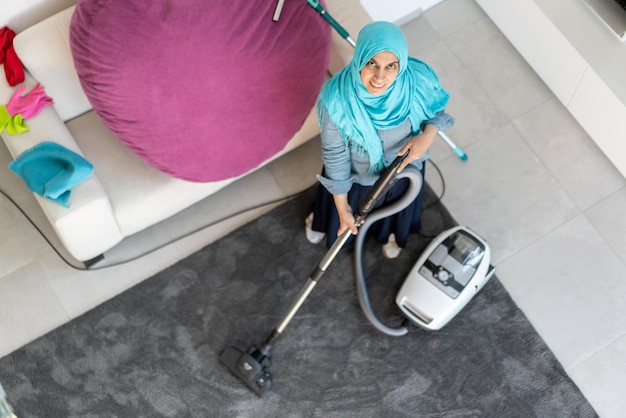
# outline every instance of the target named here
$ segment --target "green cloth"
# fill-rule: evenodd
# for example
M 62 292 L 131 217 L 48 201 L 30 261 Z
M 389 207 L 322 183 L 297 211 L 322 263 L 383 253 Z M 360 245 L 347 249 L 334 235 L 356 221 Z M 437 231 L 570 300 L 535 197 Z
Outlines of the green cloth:
M 13 116 L 10 115 L 5 105 L 0 105 L 0 132 L 6 128 L 8 133 L 14 135 L 29 131 L 28 127 L 21 114 L 17 114 Z

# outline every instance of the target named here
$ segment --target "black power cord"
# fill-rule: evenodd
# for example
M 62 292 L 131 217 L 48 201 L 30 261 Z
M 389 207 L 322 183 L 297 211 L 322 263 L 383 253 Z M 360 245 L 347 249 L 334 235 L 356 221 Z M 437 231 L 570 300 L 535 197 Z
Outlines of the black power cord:
M 426 160 L 434 167 L 437 172 L 441 182 L 442 188 L 442 189 L 439 196 L 431 203 L 427 206 L 423 208 L 423 211 L 430 209 L 436 205 L 441 202 L 441 200 L 445 194 L 446 189 L 445 180 L 441 171 L 439 167 L 430 159 Z
M 76 270 L 83 271 L 92 271 L 101 270 L 118 266 L 134 261 L 174 243 L 193 235 L 210 227 L 238 216 L 254 210 L 280 203 L 285 202 L 309 192 L 313 187 L 317 187 L 317 183 L 302 191 L 283 197 L 266 202 L 246 208 L 219 219 L 197 228 L 165 243 L 152 248 L 138 255 L 118 262 L 100 266 L 76 266 L 62 254 L 48 238 L 45 234 L 28 215 L 4 190 L 0 189 L 0 194 L 4 196 L 22 215 L 41 236 L 50 247 L 66 265 Z M 429 159 L 429 161 L 437 171 L 442 183 L 442 191 L 435 201 L 423 208 L 423 211 L 429 210 L 440 202 L 445 193 L 445 181 L 441 171 L 437 165 Z

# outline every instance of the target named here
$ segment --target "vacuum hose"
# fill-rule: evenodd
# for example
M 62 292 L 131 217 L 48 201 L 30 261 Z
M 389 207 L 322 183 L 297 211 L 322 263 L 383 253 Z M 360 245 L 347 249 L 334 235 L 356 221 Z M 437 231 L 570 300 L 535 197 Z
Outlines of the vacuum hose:
M 397 174 L 397 179 L 404 178 L 408 179 L 410 184 L 407 190 L 401 198 L 389 205 L 372 212 L 366 219 L 360 228 L 356 237 L 354 250 L 355 254 L 354 260 L 357 290 L 360 305 L 367 319 L 378 329 L 382 332 L 391 336 L 402 336 L 408 333 L 408 328 L 404 326 L 393 328 L 386 325 L 377 318 L 372 309 L 369 299 L 363 269 L 363 245 L 369 228 L 376 222 L 401 211 L 410 205 L 417 197 L 421 190 L 423 183 L 422 175 L 418 169 L 409 164 L 403 171 Z

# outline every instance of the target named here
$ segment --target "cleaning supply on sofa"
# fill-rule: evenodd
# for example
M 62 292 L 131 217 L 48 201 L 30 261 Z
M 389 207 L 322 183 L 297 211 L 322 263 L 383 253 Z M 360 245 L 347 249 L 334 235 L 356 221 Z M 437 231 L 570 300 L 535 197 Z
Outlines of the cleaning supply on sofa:
M 78 154 L 54 142 L 45 141 L 25 151 L 15 160 L 9 164 L 9 168 L 22 178 L 30 190 L 41 196 L 52 200 L 64 206 L 69 208 L 69 200 L 72 188 L 86 180 L 93 173 L 93 166 L 84 158 Z
M 4 27 L 0 28 L 0 64 L 4 63 L 4 68 L 6 79 L 10 86 L 14 86 L 24 81 L 24 71 L 22 63 L 16 53 L 13 46 L 13 40 L 15 36 L 15 32 L 5 25 Z
M 44 87 L 43 88 L 38 82 L 30 91 L 23 95 L 22 92 L 26 89 L 26 85 L 20 86 L 12 96 L 6 106 L 9 113 L 13 115 L 17 114 L 21 114 L 24 119 L 29 119 L 39 114 L 44 107 L 54 103 L 52 98 L 46 95 Z
M 20 86 L 13 94 L 6 105 L 0 105 L 0 131 L 6 128 L 8 133 L 13 135 L 29 131 L 25 121 L 39 114 L 45 106 L 50 105 L 54 103 L 52 98 L 46 95 L 45 90 L 38 82 L 30 91 L 22 95 L 22 92 L 26 89 L 26 85 Z
M 27 125 L 23 118 L 20 114 L 15 115 L 11 115 L 8 111 L 5 105 L 0 105 L 0 132 L 6 128 L 7 132 L 12 135 L 15 135 L 26 132 L 29 130 Z

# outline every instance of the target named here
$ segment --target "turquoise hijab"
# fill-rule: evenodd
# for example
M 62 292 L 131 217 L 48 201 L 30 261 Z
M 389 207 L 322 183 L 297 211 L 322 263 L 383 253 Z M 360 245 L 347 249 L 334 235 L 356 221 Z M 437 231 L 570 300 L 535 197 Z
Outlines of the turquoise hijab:
M 408 47 L 406 39 L 402 31 L 392 23 L 379 21 L 368 24 L 359 33 L 352 61 L 323 86 L 318 102 L 318 116 L 322 125 L 325 108 L 331 121 L 336 125 L 345 142 L 352 150 L 369 157 L 371 173 L 379 173 L 384 167 L 384 158 L 382 144 L 376 129 L 386 129 L 395 127 L 410 119 L 413 133 L 418 134 L 422 123 L 444 109 L 449 99 L 449 94 L 440 85 L 438 77 L 427 64 L 415 58 L 408 56 Z M 392 52 L 398 58 L 400 67 L 398 74 L 392 85 L 381 95 L 371 95 L 361 81 L 360 71 L 373 56 L 384 51 Z

